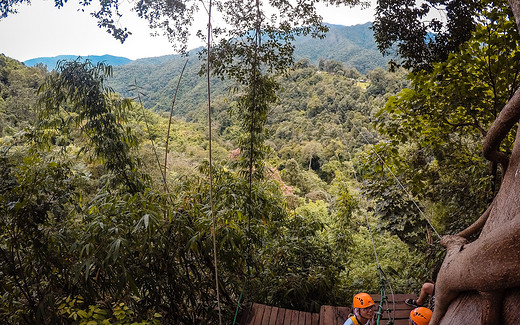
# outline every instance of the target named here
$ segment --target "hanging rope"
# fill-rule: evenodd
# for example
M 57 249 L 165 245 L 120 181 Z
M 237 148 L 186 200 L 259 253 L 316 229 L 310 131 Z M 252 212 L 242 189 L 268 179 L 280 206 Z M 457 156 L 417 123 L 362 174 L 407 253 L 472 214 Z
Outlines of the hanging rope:
M 392 325 L 395 318 L 395 296 L 392 287 L 385 274 L 380 266 L 378 266 L 378 270 L 380 278 L 380 302 L 377 314 L 377 319 L 376 324 L 379 325 L 384 311 L 383 309 L 383 305 L 386 305 L 386 311 L 389 316 L 389 320 L 387 321 L 386 325 Z M 386 284 L 390 289 L 392 297 L 392 309 L 389 308 L 388 303 L 388 298 L 386 292 Z
M 401 188 L 407 195 L 419 212 L 420 214 L 428 224 L 434 232 L 440 241 L 441 237 L 431 222 L 426 216 L 422 210 L 418 205 L 412 196 L 403 185 L 392 171 L 391 169 L 382 158 L 377 151 L 374 151 L 378 158 L 384 165 Z M 369 142 L 364 135 L 357 127 L 353 122 L 352 124 L 354 127 L 365 141 L 367 144 L 371 144 Z
M 145 123 L 146 129 L 152 148 L 156 162 L 161 174 L 165 190 L 166 193 L 170 193 L 167 185 L 166 174 L 163 170 L 162 166 L 160 162 L 156 147 L 150 128 L 146 114 L 146 112 L 141 96 L 147 96 L 141 90 L 143 88 L 137 85 L 137 81 L 138 80 L 134 79 L 134 83 L 129 86 L 129 91 L 135 91 L 139 105 L 141 109 L 142 116 Z M 170 202 L 172 202 L 170 197 L 169 196 Z
M 250 156 L 248 172 L 249 176 L 248 183 L 248 193 L 247 234 L 247 255 L 246 259 L 247 275 L 243 285 L 236 309 L 233 325 L 235 325 L 244 291 L 247 284 L 251 276 L 251 266 L 250 266 L 252 258 L 251 251 L 251 222 L 253 211 L 253 196 L 252 192 L 253 176 L 253 166 L 254 160 L 253 151 L 254 139 L 253 141 L 254 133 L 254 122 L 255 120 L 253 114 L 257 111 L 256 107 L 256 103 L 258 75 L 258 52 L 261 45 L 261 23 L 260 0 L 256 0 L 255 6 L 257 10 L 256 14 L 255 29 L 255 48 L 253 66 L 253 105 L 255 105 L 252 110 L 250 136 Z
M 209 197 L 212 220 L 212 225 L 211 229 L 213 244 L 214 261 L 215 283 L 219 320 L 219 324 L 222 325 L 222 315 L 220 303 L 220 292 L 219 287 L 218 266 L 217 252 L 216 237 L 216 220 L 213 203 L 213 181 L 212 158 L 212 127 L 211 104 L 210 72 L 211 37 L 211 28 L 212 30 L 211 20 L 212 0 L 210 0 L 208 8 L 207 44 L 207 64 L 206 68 L 207 84 L 208 110 L 208 125 L 209 133 L 208 137 L 209 145 L 208 149 L 209 151 L 209 180 L 210 184 L 209 193 Z
M 172 102 L 169 118 L 169 121 L 167 134 L 165 146 L 165 156 L 163 176 L 165 189 L 168 193 L 168 187 L 166 182 L 167 164 L 169 148 L 169 140 L 172 121 L 174 106 L 178 92 L 178 91 L 182 77 L 188 62 L 188 59 L 186 59 L 185 63 L 181 71 L 181 73 L 179 77 L 174 95 Z

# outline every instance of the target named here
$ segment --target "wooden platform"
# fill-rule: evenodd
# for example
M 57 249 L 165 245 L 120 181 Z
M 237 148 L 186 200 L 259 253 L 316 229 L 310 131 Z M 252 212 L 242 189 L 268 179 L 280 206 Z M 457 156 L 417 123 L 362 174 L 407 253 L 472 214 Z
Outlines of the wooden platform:
M 313 313 L 298 311 L 270 306 L 254 303 L 250 308 L 246 309 L 242 316 L 240 323 L 242 325 L 342 325 L 348 317 L 351 312 L 351 307 L 327 306 L 321 306 L 320 313 Z M 389 297 L 389 308 L 392 309 L 391 315 L 394 319 L 394 325 L 408 325 L 408 318 L 412 308 L 404 303 L 404 300 L 410 298 L 417 298 L 417 295 L 403 294 L 394 294 L 395 304 L 393 304 L 391 294 Z M 384 312 L 382 325 L 386 324 L 389 318 L 388 313 Z M 377 307 L 380 300 L 380 295 L 372 295 Z

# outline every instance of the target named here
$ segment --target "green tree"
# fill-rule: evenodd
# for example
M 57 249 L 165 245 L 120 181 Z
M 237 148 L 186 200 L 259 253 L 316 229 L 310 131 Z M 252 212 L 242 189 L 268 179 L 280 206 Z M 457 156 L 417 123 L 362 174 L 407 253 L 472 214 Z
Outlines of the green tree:
M 417 69 L 429 68 L 432 62 L 444 61 L 450 53 L 457 52 L 458 46 L 468 40 L 475 26 L 478 15 L 478 11 L 484 4 L 478 0 L 459 1 L 454 0 L 439 2 L 435 0 L 418 3 L 405 0 L 397 1 L 377 1 L 375 20 L 373 26 L 376 41 L 381 52 L 385 54 L 397 54 L 397 59 L 401 61 L 405 67 Z M 439 18 L 436 13 L 440 13 Z
M 519 38 L 510 9 L 504 4 L 486 10 L 470 41 L 463 45 L 458 54 L 451 54 L 445 62 L 433 64 L 431 72 L 419 72 L 411 74 L 412 85 L 397 96 L 390 98 L 384 110 L 379 113 L 379 130 L 393 141 L 393 145 L 411 144 L 402 149 L 392 162 L 404 179 L 410 179 L 410 186 L 419 197 L 431 202 L 437 207 L 443 206 L 439 227 L 451 231 L 460 230 L 470 224 L 485 208 L 495 195 L 501 180 L 500 174 L 496 167 L 487 163 L 481 153 L 481 144 L 491 124 L 518 87 L 519 57 L 520 53 Z M 502 143 L 502 150 L 510 153 L 513 140 L 512 136 Z
M 488 115 L 492 115 L 496 110 L 493 98 L 500 100 L 498 93 L 509 93 L 507 101 L 490 126 L 483 128 L 485 135 L 482 142 L 482 155 L 494 164 L 500 165 L 504 178 L 496 195 L 484 213 L 470 226 L 459 232 L 451 238 L 459 240 L 470 240 L 478 233 L 478 238 L 466 245 L 467 241 L 460 248 L 471 246 L 474 250 L 456 249 L 454 244 L 447 241 L 441 242 L 449 249 L 436 282 L 436 297 L 443 302 L 442 306 L 437 305 L 430 323 L 437 324 L 444 322 L 460 322 L 456 315 L 446 315 L 447 308 L 452 307 L 454 297 L 459 296 L 457 307 L 466 322 L 478 322 L 478 316 L 467 318 L 468 311 L 477 306 L 483 307 L 477 301 L 464 301 L 469 296 L 460 289 L 460 279 L 464 278 L 465 290 L 470 287 L 477 289 L 493 283 L 493 279 L 480 276 L 473 277 L 467 270 L 480 268 L 478 260 L 492 257 L 498 266 L 507 260 L 510 265 L 518 265 L 520 261 L 516 258 L 511 259 L 510 254 L 499 254 L 500 250 L 493 248 L 498 232 L 505 241 L 516 242 L 515 235 L 519 232 L 516 225 L 517 217 L 512 217 L 507 211 L 518 211 L 518 200 L 512 198 L 510 194 L 518 192 L 518 182 L 513 181 L 516 177 L 513 171 L 518 169 L 518 143 L 514 144 L 509 156 L 511 134 L 520 119 L 520 91 L 516 89 L 516 76 L 512 78 L 507 77 L 507 71 L 502 71 L 498 78 L 509 79 L 510 83 L 506 84 L 504 89 L 482 87 L 482 83 L 475 79 L 475 89 L 470 88 L 468 93 L 472 98 L 461 98 L 464 96 L 452 96 L 456 99 L 464 99 L 461 104 L 450 107 L 446 122 L 457 124 L 451 126 L 463 126 L 458 123 L 464 122 L 468 132 L 482 132 L 474 130 L 475 126 L 485 124 Z M 482 17 L 484 25 L 498 16 L 505 17 L 506 9 L 494 17 L 492 13 L 495 7 L 505 8 L 504 2 L 491 2 L 483 1 L 478 3 L 482 11 L 467 10 L 466 16 L 476 21 Z M 495 305 L 498 310 L 506 310 L 517 303 L 516 295 L 519 289 L 509 282 L 492 285 L 492 293 L 507 290 L 506 294 L 500 297 Z M 516 41 L 512 47 L 497 46 L 497 44 L 507 44 L 508 37 L 518 37 L 518 23 L 516 28 L 510 28 L 501 35 L 507 37 L 501 42 L 489 44 L 485 42 L 474 44 L 474 50 L 489 50 L 488 53 L 506 51 L 512 53 L 517 50 Z M 448 70 L 453 71 L 468 67 L 471 77 L 480 75 L 486 69 L 491 70 L 494 61 L 499 60 L 497 56 L 489 56 L 487 60 L 480 60 L 486 64 L 481 67 L 466 66 L 467 62 L 476 62 L 469 58 L 459 61 L 465 66 L 453 66 Z M 481 324 L 502 322 L 505 316 L 501 314 L 486 315 L 484 311 L 480 320 Z M 508 5 L 513 13 L 507 20 L 518 22 L 520 15 L 519 1 L 510 1 Z M 435 63 L 450 61 L 449 56 L 438 59 L 425 60 L 426 65 L 435 68 Z M 461 135 L 459 144 L 461 148 L 474 143 L 471 138 Z M 496 270 L 486 270 L 486 274 L 490 277 L 498 276 Z M 449 100 L 449 95 L 436 98 L 435 101 Z M 453 114 L 460 109 L 465 112 L 464 117 Z M 471 161 L 475 169 L 480 169 L 479 163 Z M 482 105 L 475 105 L 473 98 L 478 98 Z M 408 54 L 404 59 L 413 59 L 414 54 Z M 459 89 L 450 88 L 453 94 L 457 94 Z M 421 101 L 415 101 L 416 106 L 422 107 Z M 447 88 L 440 77 L 439 84 Z M 425 43 L 424 34 L 420 43 Z M 504 26 L 515 26 L 505 22 Z M 420 65 L 412 64 L 416 69 Z M 489 71 L 481 75 L 489 75 Z M 462 52 L 468 50 L 462 47 Z M 462 89 L 466 91 L 464 83 Z M 487 89 L 492 91 L 481 92 Z M 520 138 L 517 132 L 516 139 Z
M 68 271 L 70 266 L 69 262 L 75 258 L 69 253 L 69 248 L 72 243 L 67 235 L 68 229 L 64 227 L 70 207 L 78 198 L 77 187 L 81 183 L 81 176 L 74 173 L 69 163 L 59 163 L 50 158 L 42 157 L 29 153 L 26 148 L 13 148 L 9 152 L 8 147 L 2 147 L 2 155 L 0 159 L 1 180 L 0 188 L 0 271 L 3 275 L 0 281 L 0 290 L 4 293 L 0 299 L 0 318 L 3 322 L 17 324 L 40 324 L 60 323 L 55 302 L 61 297 L 60 290 L 70 291 L 73 287 L 73 281 Z
M 35 122 L 37 113 L 35 109 L 37 100 L 36 92 L 45 76 L 46 70 L 39 67 L 29 68 L 14 60 L 10 59 L 3 55 L 0 55 L 0 137 L 11 136 L 29 127 Z
M 50 75 L 40 89 L 40 103 L 42 108 L 39 118 L 39 124 L 35 139 L 45 145 L 55 145 L 66 147 L 77 128 L 91 146 L 83 146 L 83 151 L 92 148 L 94 156 L 102 161 L 107 171 L 111 173 L 111 177 L 107 178 L 107 184 L 113 182 L 117 185 L 122 184 L 133 192 L 143 189 L 142 179 L 136 173 L 136 166 L 138 162 L 130 155 L 131 148 L 137 146 L 137 139 L 129 128 L 125 129 L 119 121 L 127 120 L 125 113 L 131 105 L 130 100 L 123 100 L 105 86 L 105 79 L 111 75 L 111 68 L 101 63 L 94 67 L 88 60 L 84 62 L 75 61 L 61 62 L 57 67 L 57 73 Z

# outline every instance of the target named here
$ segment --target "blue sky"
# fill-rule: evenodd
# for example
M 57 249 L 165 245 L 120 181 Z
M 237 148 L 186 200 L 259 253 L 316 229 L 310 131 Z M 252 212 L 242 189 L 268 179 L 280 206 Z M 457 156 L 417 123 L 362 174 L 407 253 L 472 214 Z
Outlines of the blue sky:
M 121 20 L 122 25 L 129 27 L 133 34 L 122 44 L 96 25 L 96 19 L 92 17 L 86 12 L 79 12 L 77 3 L 72 0 L 59 10 L 53 7 L 54 1 L 46 0 L 33 0 L 31 5 L 24 5 L 18 6 L 18 13 L 0 20 L 0 52 L 9 57 L 22 61 L 37 57 L 50 57 L 60 55 L 101 55 L 108 54 L 125 57 L 132 59 L 165 55 L 174 53 L 166 37 L 162 36 L 154 37 L 150 36 L 151 31 L 144 20 L 140 19 L 133 12 L 126 12 Z M 324 22 L 342 25 L 350 25 L 361 24 L 372 20 L 373 14 L 373 5 L 368 9 L 341 7 L 318 7 L 319 12 L 324 18 Z M 190 49 L 203 44 L 194 36 L 189 45 Z M 204 28 L 207 18 L 201 16 L 198 28 Z M 127 2 L 121 1 L 124 10 L 124 5 L 128 6 Z

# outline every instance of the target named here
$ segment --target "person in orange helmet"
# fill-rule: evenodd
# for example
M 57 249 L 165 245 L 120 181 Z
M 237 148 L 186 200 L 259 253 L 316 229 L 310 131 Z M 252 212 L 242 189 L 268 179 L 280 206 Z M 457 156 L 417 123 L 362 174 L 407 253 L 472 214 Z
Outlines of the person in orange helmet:
M 354 296 L 353 301 L 353 315 L 347 319 L 343 325 L 372 325 L 374 322 L 375 309 L 375 305 L 374 301 L 370 295 L 366 293 L 359 293 Z
M 418 307 L 413 310 L 410 313 L 409 321 L 409 325 L 428 325 L 432 316 L 433 312 L 429 309 L 424 307 Z

